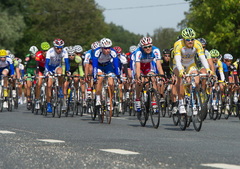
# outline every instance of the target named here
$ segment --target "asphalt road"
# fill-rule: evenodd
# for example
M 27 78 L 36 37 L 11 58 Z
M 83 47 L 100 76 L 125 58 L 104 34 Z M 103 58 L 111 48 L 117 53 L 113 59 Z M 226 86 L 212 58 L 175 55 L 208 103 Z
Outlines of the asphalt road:
M 136 117 L 124 115 L 120 117 L 113 118 L 111 124 L 99 124 L 98 121 L 92 121 L 89 115 L 69 117 L 53 118 L 49 115 L 46 117 L 39 115 L 35 115 L 26 109 L 26 105 L 21 105 L 18 109 L 11 112 L 4 111 L 0 113 L 0 168 L 6 169 L 10 169 L 14 168 L 18 169 L 37 168 L 92 168 L 178 168 L 201 168 L 205 169 L 210 168 L 240 168 L 240 120 L 235 117 L 231 117 L 227 120 L 223 119 L 215 121 L 208 119 L 204 121 L 202 128 L 200 132 L 196 132 L 192 125 L 182 132 L 178 126 L 174 126 L 171 118 L 161 118 L 161 123 L 158 129 L 153 129 L 150 119 L 147 123 L 146 127 L 141 127 Z

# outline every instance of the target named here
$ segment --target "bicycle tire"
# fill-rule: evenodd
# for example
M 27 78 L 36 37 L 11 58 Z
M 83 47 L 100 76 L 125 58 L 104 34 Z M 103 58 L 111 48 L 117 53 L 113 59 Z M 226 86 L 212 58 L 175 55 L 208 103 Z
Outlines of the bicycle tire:
M 156 129 L 159 127 L 160 121 L 160 115 L 162 111 L 162 107 L 158 104 L 160 104 L 159 100 L 159 96 L 157 91 L 153 88 L 152 87 L 149 91 L 148 100 L 149 112 L 151 119 L 153 127 Z M 153 97 L 154 96 L 156 104 L 157 104 L 156 108 L 153 108 L 152 104 L 153 100 L 152 101 Z
M 14 98 L 14 109 L 18 109 L 18 98 L 19 96 L 18 91 L 18 87 L 15 87 L 16 94 Z
M 77 110 L 77 100 L 76 91 L 74 86 L 73 85 L 70 89 L 70 96 L 68 98 L 67 106 L 67 110 L 66 114 L 69 115 L 71 116 L 69 117 L 73 117 Z
M 142 127 L 143 127 L 145 126 L 148 119 L 149 114 L 148 113 L 148 107 L 147 102 L 145 102 L 144 96 L 144 92 L 148 93 L 146 92 L 148 91 L 145 91 L 141 92 L 141 94 L 142 96 L 140 100 L 141 102 L 141 108 L 140 112 L 137 112 L 137 117 Z
M 76 115 L 80 114 L 78 115 L 83 116 L 84 109 L 83 108 L 83 96 L 81 88 L 81 86 L 79 86 L 77 92 L 77 110 Z
M 3 110 L 4 94 L 4 90 L 3 86 L 0 87 L 1 89 L 0 88 L 1 92 L 0 103 L 0 112 L 4 111 Z
M 119 111 L 120 107 L 120 90 L 118 86 L 116 91 L 114 91 L 114 95 L 113 99 L 114 97 L 113 111 L 112 116 L 116 115 L 118 117 L 120 113 Z
M 58 98 L 57 91 L 58 93 L 57 88 L 57 86 L 53 86 L 55 87 L 52 87 L 51 93 L 52 91 L 51 96 L 51 104 L 53 109 L 52 113 L 52 117 L 55 117 L 56 112 L 57 110 L 56 111 L 57 107 L 57 96 Z
M 202 106 L 201 110 L 200 114 L 201 112 L 201 119 L 204 120 L 207 114 L 207 96 L 206 91 L 202 88 L 200 88 L 199 91 L 201 102 Z
M 106 98 L 110 97 L 109 98 L 110 101 L 109 110 L 107 106 L 106 107 L 105 114 L 107 123 L 110 124 L 111 123 L 112 111 L 112 105 L 113 107 L 112 102 L 111 89 L 108 85 L 108 88 L 106 90 Z
M 173 122 L 173 123 L 176 127 L 179 123 L 178 111 L 176 114 L 172 114 Z
M 225 97 L 225 101 L 224 110 L 223 114 L 225 119 L 227 120 L 229 118 L 231 111 L 231 96 L 230 92 L 227 92 L 227 95 Z M 226 105 L 227 103 L 228 105 L 229 106 Z
M 195 115 L 193 114 L 192 117 L 192 121 L 195 131 L 199 132 L 201 130 L 202 124 L 202 117 L 204 116 L 201 114 L 206 112 L 202 112 L 202 107 L 203 107 L 201 95 L 199 91 L 197 91 L 199 90 L 195 88 L 194 92 L 195 98 L 196 96 L 195 102 L 197 110 L 197 114 Z M 193 112 L 193 108 L 192 107 L 192 112 Z
M 56 113 L 58 118 L 61 118 L 62 110 L 62 105 L 63 103 L 62 102 L 63 100 L 61 96 L 61 91 L 59 90 L 61 90 L 59 86 L 57 88 L 57 102 Z
M 166 114 L 167 114 L 170 119 L 172 115 L 172 99 L 171 101 L 172 96 L 170 91 L 167 92 L 166 105 Z
M 192 116 L 187 115 L 187 127 L 190 127 L 190 125 L 192 121 Z
M 181 130 L 185 130 L 187 126 L 187 120 L 188 122 L 187 118 L 187 114 L 179 114 L 179 125 Z
M 12 100 L 13 102 L 12 93 L 12 88 L 10 82 L 9 84 L 8 97 L 7 101 L 8 99 L 8 111 L 10 111 L 11 113 L 12 109 Z

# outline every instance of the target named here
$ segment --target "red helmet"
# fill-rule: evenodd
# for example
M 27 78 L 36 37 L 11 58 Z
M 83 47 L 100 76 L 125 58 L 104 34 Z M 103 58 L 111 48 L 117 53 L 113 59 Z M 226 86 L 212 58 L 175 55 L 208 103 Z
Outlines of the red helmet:
M 150 37 L 143 37 L 140 41 L 140 45 L 143 46 L 150 44 L 152 44 L 152 38 Z
M 122 53 L 122 49 L 118 46 L 113 47 L 114 50 L 116 50 L 117 54 L 121 54 Z
M 54 47 L 63 47 L 64 45 L 64 41 L 61 39 L 55 39 L 53 42 Z

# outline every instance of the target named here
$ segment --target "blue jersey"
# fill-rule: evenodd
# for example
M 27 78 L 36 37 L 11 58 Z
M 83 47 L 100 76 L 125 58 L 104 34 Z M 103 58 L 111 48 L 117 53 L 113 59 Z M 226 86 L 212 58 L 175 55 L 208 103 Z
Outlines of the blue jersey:
M 103 68 L 110 65 L 111 63 L 112 65 L 111 60 L 113 60 L 113 64 L 115 68 L 115 73 L 118 77 L 120 71 L 119 70 L 119 59 L 118 59 L 116 51 L 112 48 L 111 49 L 110 54 L 108 55 L 104 55 L 102 51 L 102 49 L 101 47 L 97 47 L 99 48 L 95 49 L 92 57 L 93 65 L 93 75 L 95 80 L 98 72 L 98 68 Z M 105 73 L 107 73 L 106 71 Z
M 85 55 L 84 63 L 85 64 L 83 65 L 88 64 L 92 62 L 92 57 L 94 52 L 95 51 L 91 49 L 87 51 Z
M 153 61 L 154 59 L 159 60 L 161 59 L 161 54 L 159 48 L 158 48 L 154 46 L 152 46 L 152 52 L 150 54 L 146 54 L 141 47 L 137 48 L 135 52 L 135 62 L 148 63 Z

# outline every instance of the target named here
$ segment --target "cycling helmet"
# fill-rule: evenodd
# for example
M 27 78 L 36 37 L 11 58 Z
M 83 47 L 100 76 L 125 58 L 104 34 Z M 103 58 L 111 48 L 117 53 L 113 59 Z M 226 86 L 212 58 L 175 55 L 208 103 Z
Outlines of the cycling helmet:
M 107 48 L 112 46 L 112 41 L 111 40 L 107 38 L 104 38 L 100 40 L 100 46 L 104 48 L 106 47 Z
M 67 51 L 68 53 L 68 55 L 74 55 L 75 57 L 75 51 L 74 47 L 70 46 L 69 46 Z
M 168 49 L 163 49 L 163 54 L 170 54 L 170 50 Z
M 227 53 L 228 54 L 224 54 L 224 59 L 231 60 L 233 60 L 233 56 L 231 54 Z
M 100 47 L 100 44 L 97 40 L 95 43 L 94 41 L 91 45 L 91 49 L 94 50 L 99 47 Z
M 207 45 L 207 43 L 205 39 L 203 38 L 198 38 L 200 39 L 196 39 L 201 42 L 202 45 Z
M 18 58 L 15 59 L 20 63 L 22 62 L 22 59 Z
M 82 46 L 78 45 L 75 45 L 74 47 L 75 53 L 81 53 L 83 50 Z
M 3 49 L 1 49 L 0 52 L 0 57 L 6 57 L 7 55 L 7 51 Z
M 38 52 L 38 48 L 35 46 L 31 46 L 29 50 L 31 56 L 36 54 Z
M 118 53 L 116 54 L 121 54 L 122 53 L 122 49 L 118 46 L 116 46 L 112 48 Z
M 68 51 L 68 47 L 67 46 L 62 49 Z
M 190 39 L 195 38 L 196 35 L 194 30 L 191 28 L 186 28 L 182 30 L 182 37 L 185 39 Z
M 7 52 L 8 57 L 11 53 L 11 51 L 10 50 L 6 50 Z
M 130 45 L 129 52 L 132 53 L 137 49 L 137 46 L 133 45 L 131 47 Z
M 9 56 L 12 60 L 16 57 L 15 56 L 14 54 L 10 54 Z
M 140 43 L 141 47 L 149 44 L 152 44 L 152 38 L 150 37 L 143 37 L 140 41 Z
M 61 39 L 55 39 L 53 42 L 54 47 L 56 47 L 60 48 L 64 46 L 64 41 Z
M 213 49 L 210 51 L 211 57 L 219 57 L 220 55 L 219 51 L 215 49 Z
M 42 42 L 41 44 L 41 48 L 44 52 L 45 51 L 49 50 L 50 46 L 51 45 L 47 42 Z

